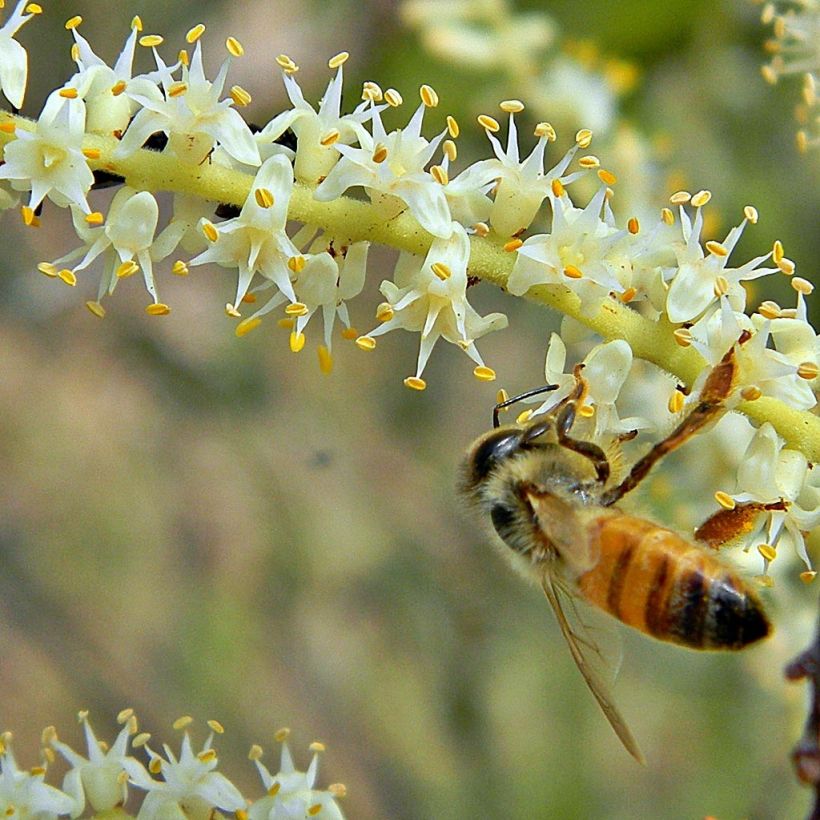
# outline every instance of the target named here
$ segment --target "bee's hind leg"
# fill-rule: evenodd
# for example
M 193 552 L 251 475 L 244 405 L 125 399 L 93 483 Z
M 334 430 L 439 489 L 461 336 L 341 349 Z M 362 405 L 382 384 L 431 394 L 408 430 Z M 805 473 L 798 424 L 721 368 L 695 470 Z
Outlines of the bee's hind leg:
M 784 510 L 788 507 L 785 501 L 781 500 L 771 503 L 751 502 L 736 504 L 732 509 L 720 509 L 704 521 L 695 531 L 695 539 L 706 544 L 713 549 L 717 549 L 755 531 L 757 527 L 760 515 L 767 511 L 776 510 Z

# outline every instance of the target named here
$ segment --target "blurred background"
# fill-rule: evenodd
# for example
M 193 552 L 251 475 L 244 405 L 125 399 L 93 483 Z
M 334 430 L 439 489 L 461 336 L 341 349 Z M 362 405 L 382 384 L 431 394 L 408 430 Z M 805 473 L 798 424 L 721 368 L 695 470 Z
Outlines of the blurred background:
M 314 351 L 320 328 L 310 325 L 306 350 L 295 356 L 273 322 L 240 340 L 222 311 L 236 280 L 223 269 L 197 268 L 184 280 L 159 272 L 161 298 L 174 308 L 169 317 L 148 317 L 139 276 L 120 284 L 101 323 L 82 304 L 96 295 L 96 275 L 85 275 L 75 290 L 36 272 L 36 262 L 57 258 L 77 244 L 65 214 L 47 206 L 41 230 L 22 229 L 13 211 L 4 216 L 0 313 L 0 729 L 12 729 L 20 765 L 36 764 L 41 727 L 55 723 L 64 740 L 82 749 L 74 713 L 87 707 L 99 736 L 112 740 L 118 710 L 134 706 L 144 730 L 177 747 L 172 720 L 191 713 L 196 743 L 205 740 L 205 719 L 217 718 L 228 730 L 218 743 L 222 770 L 249 796 L 262 795 L 246 749 L 259 742 L 276 771 L 275 729 L 290 725 L 295 759 L 305 769 L 311 740 L 327 743 L 318 784 L 343 781 L 350 792 L 341 805 L 350 818 L 791 817 L 803 814 L 810 795 L 795 785 L 787 755 L 801 732 L 805 687 L 782 682 L 782 665 L 806 645 L 813 622 L 817 590 L 798 583 L 796 560 L 768 599 L 777 631 L 773 639 L 736 657 L 692 653 L 624 633 L 624 661 L 614 693 L 649 761 L 642 769 L 621 749 L 574 667 L 542 595 L 505 570 L 481 524 L 463 511 L 455 492 L 457 467 L 469 442 L 488 427 L 497 386 L 518 392 L 542 381 L 546 342 L 559 317 L 479 285 L 470 295 L 479 312 L 505 310 L 512 328 L 482 340 L 482 355 L 501 377 L 495 385 L 478 385 L 461 351 L 439 345 L 425 373 L 429 389 L 418 395 L 401 384 L 415 366 L 418 337 L 390 333 L 369 356 L 337 338 L 333 375 L 320 374 Z M 759 6 L 731 0 L 463 4 L 478 16 L 467 30 L 439 10 L 387 2 L 78 2 L 44 2 L 45 13 L 20 32 L 32 65 L 24 114 L 36 116 L 46 94 L 71 74 L 65 18 L 83 14 L 82 32 L 103 60 L 114 61 L 138 12 L 147 32 L 164 34 L 170 59 L 193 24 L 204 21 L 206 66 L 213 77 L 230 33 L 246 47 L 228 78 L 254 95 L 247 119 L 263 124 L 287 104 L 275 56 L 284 51 L 302 66 L 298 78 L 308 99 L 318 101 L 330 76 L 326 59 L 348 49 L 346 105 L 352 109 L 364 79 L 399 89 L 406 102 L 389 127 L 410 115 L 421 82 L 435 86 L 443 102 L 426 123 L 431 137 L 451 112 L 462 123 L 459 168 L 489 152 L 474 116 L 513 96 L 531 103 L 532 122 L 548 118 L 560 132 L 553 163 L 581 126 L 596 130 L 595 151 L 620 180 L 616 205 L 624 215 L 655 213 L 678 188 L 713 190 L 708 238 L 722 239 L 749 202 L 761 211 L 733 257 L 739 264 L 782 240 L 800 275 L 814 281 L 817 250 L 817 155 L 799 155 L 794 146 L 799 79 L 768 87 L 759 76 L 767 30 L 759 22 Z M 684 451 L 650 483 L 637 505 L 689 529 L 705 511 L 691 504 Z M 713 466 L 697 475 L 695 502 L 710 499 L 742 453 L 729 435 L 716 434 Z M 378 284 L 393 264 L 389 250 L 372 248 L 366 292 L 351 305 L 352 321 L 362 331 L 372 327 Z M 785 276 L 750 295 L 794 304 Z

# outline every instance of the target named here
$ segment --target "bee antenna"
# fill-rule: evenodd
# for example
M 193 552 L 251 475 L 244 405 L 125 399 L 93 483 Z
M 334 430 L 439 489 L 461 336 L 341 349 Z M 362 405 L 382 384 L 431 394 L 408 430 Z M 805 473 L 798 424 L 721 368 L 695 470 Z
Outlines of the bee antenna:
M 547 384 L 543 386 L 529 390 L 506 400 L 495 405 L 493 412 L 493 428 L 498 428 L 500 425 L 499 416 L 499 412 L 503 409 L 513 404 L 530 397 L 538 395 L 558 389 L 559 385 L 555 384 Z

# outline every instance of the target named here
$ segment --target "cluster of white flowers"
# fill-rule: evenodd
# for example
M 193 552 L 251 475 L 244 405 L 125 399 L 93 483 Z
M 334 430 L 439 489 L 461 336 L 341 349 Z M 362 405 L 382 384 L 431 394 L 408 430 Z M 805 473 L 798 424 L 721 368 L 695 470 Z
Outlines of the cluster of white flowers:
M 318 773 L 318 757 L 325 747 L 320 743 L 311 744 L 312 760 L 305 773 L 296 769 L 286 741 L 290 730 L 278 730 L 274 739 L 282 745 L 279 769 L 274 775 L 259 761 L 264 751 L 258 746 L 253 746 L 248 754 L 260 773 L 264 795 L 252 802 L 246 799 L 225 775 L 217 771 L 218 757 L 213 745 L 214 735 L 222 734 L 224 728 L 215 720 L 208 721 L 210 732 L 201 750 L 195 753 L 188 730 L 191 717 L 179 718 L 173 728 L 184 731 L 178 758 L 165 743 L 163 757 L 148 746 L 150 734 L 138 732 L 137 719 L 131 709 L 119 713 L 118 722 L 122 727 L 111 747 L 96 737 L 85 712 L 79 714 L 87 746 L 87 757 L 75 751 L 59 739 L 53 726 L 43 731 L 42 763 L 28 770 L 19 768 L 12 750 L 10 732 L 0 734 L 0 811 L 7 818 L 34 818 L 53 820 L 61 816 L 77 817 L 98 815 L 118 809 L 122 810 L 129 798 L 130 786 L 145 792 L 137 817 L 141 820 L 156 820 L 173 817 L 204 820 L 226 814 L 258 820 L 283 820 L 314 817 L 341 820 L 343 816 L 335 799 L 345 795 L 345 786 L 336 783 L 323 790 L 314 788 Z M 70 765 L 60 789 L 44 783 L 48 766 L 54 759 L 56 750 Z M 147 767 L 130 753 L 142 747 L 148 756 Z
M 618 180 L 589 149 L 594 135 L 588 128 L 577 131 L 573 147 L 549 167 L 545 153 L 557 134 L 548 122 L 537 123 L 530 153 L 520 147 L 517 123 L 525 104 L 512 98 L 499 104 L 507 120 L 505 146 L 497 137 L 503 126 L 490 114 L 477 117 L 494 155 L 454 172 L 460 128 L 453 116 L 432 140 L 423 135 L 425 114 L 440 104 L 433 87 L 421 85 L 419 103 L 406 125 L 388 132 L 381 114 L 402 105 L 401 93 L 368 81 L 353 112 L 342 112 L 344 51 L 328 61 L 334 74 L 317 109 L 306 101 L 296 80 L 297 64 L 285 54 L 277 58 L 291 106 L 259 129 L 250 128 L 239 112 L 251 95 L 235 84 L 224 97 L 230 63 L 244 52 L 232 36 L 225 42 L 228 53 L 213 82 L 204 75 L 201 24 L 185 35 L 193 54 L 183 48 L 169 66 L 158 52 L 164 38 L 145 34 L 137 17 L 113 69 L 98 58 L 78 30 L 82 20 L 76 16 L 65 23 L 74 40 L 75 75 L 49 95 L 36 121 L 0 112 L 0 203 L 10 207 L 29 194 L 20 210 L 25 224 L 38 226 L 43 205 L 69 209 L 81 245 L 55 261 L 39 263 L 39 271 L 74 287 L 100 255 L 104 261 L 96 298 L 86 304 L 98 317 L 120 280 L 140 271 L 151 300 L 146 312 L 161 316 L 171 310 L 159 297 L 157 263 L 183 251 L 168 267 L 176 276 L 209 262 L 238 272 L 226 309 L 241 337 L 277 308 L 294 352 L 302 350 L 311 316 L 320 311 L 325 331 L 317 351 L 322 371 L 331 371 L 335 319 L 361 350 L 373 350 L 379 336 L 399 327 L 421 335 L 415 372 L 403 380 L 409 388 L 424 390 L 424 369 L 439 338 L 460 347 L 472 361 L 477 379 L 492 382 L 497 375 L 480 356 L 475 340 L 508 324 L 502 313 L 479 316 L 468 300 L 477 255 L 490 253 L 509 262 L 503 283 L 513 295 L 567 293 L 577 298 L 576 318 L 592 321 L 604 308 L 667 326 L 678 344 L 703 358 L 702 376 L 744 335 L 736 356 L 741 370 L 731 405 L 770 396 L 801 412 L 816 406 L 820 345 L 804 304 L 812 289 L 777 241 L 766 255 L 732 265 L 729 260 L 747 224 L 757 222 L 757 210 L 747 205 L 742 220 L 721 242 L 702 237 L 710 191 L 677 192 L 659 213 L 647 228 L 634 216 L 620 226 L 610 206 Z M 771 550 L 785 538 L 807 561 L 801 533 L 817 524 L 816 506 L 807 505 L 813 466 L 769 428 L 759 428 L 767 443 L 749 451 L 756 467 L 741 474 L 735 495 L 743 499 L 782 498 L 784 508 L 758 528 Z M 621 418 L 618 397 L 633 368 L 633 350 L 625 339 L 586 349 L 588 437 L 604 443 L 653 426 L 644 416 Z M 230 210 L 216 209 L 192 191 L 175 188 L 170 219 L 160 227 L 158 203 L 144 176 L 158 152 L 201 177 L 231 174 L 246 184 Z M 370 236 L 388 237 L 394 223 L 422 239 L 399 253 L 392 278 L 382 282 L 375 327 L 362 335 L 352 327 L 348 305 L 364 288 Z M 0 32 L 0 88 L 16 109 L 23 103 L 28 58 L 13 36 L 40 7 L 21 1 Z M 747 314 L 747 281 L 770 275 L 789 276 L 797 301 L 793 308 L 766 301 Z M 568 324 L 550 343 L 545 377 L 561 386 L 536 413 L 547 410 L 568 391 L 565 342 L 578 332 Z M 92 207 L 95 188 L 128 178 L 104 214 Z M 151 52 L 155 69 L 134 77 L 132 68 L 137 44 Z M 581 177 L 594 183 L 595 193 L 580 207 L 567 189 Z M 685 410 L 684 391 L 670 381 L 667 409 L 672 416 Z M 270 298 L 247 316 L 242 312 L 266 290 Z M 356 226 L 356 208 L 367 209 L 367 226 Z M 368 204 L 344 196 L 352 189 L 365 192 Z M 788 463 L 788 479 L 778 479 L 780 462 Z

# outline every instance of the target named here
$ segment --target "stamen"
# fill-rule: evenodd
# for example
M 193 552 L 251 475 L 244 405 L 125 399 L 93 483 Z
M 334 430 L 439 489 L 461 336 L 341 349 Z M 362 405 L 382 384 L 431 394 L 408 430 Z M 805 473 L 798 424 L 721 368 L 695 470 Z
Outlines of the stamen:
M 130 28 L 139 32 L 143 31 L 143 24 L 140 15 L 136 15 L 132 18 Z
M 182 260 L 176 260 L 173 265 L 171 271 L 174 275 L 181 276 L 187 276 L 189 273 L 189 269 L 187 264 Z
M 384 94 L 384 101 L 391 107 L 396 108 L 402 105 L 403 99 L 400 93 L 395 88 L 389 88 Z
M 58 272 L 58 277 L 66 284 L 72 287 L 76 286 L 77 282 L 77 278 L 73 271 L 69 269 L 64 269 Z
M 160 758 L 153 758 L 148 765 L 148 769 L 150 773 L 155 774 L 160 774 L 162 767 L 162 762 Z
M 58 273 L 58 269 L 56 267 L 53 263 L 46 262 L 42 262 L 37 265 L 38 271 L 50 277 L 56 277 Z
M 573 265 L 568 265 L 564 268 L 563 273 L 566 277 L 574 279 L 579 279 L 583 278 L 583 274 L 581 270 L 577 267 Z
M 544 137 L 550 142 L 555 142 L 557 138 L 557 135 L 553 126 L 547 122 L 539 122 L 534 129 L 534 135 L 538 138 Z
M 458 138 L 460 131 L 459 125 L 453 116 L 447 114 L 446 121 L 447 129 L 450 137 L 454 139 Z
M 736 506 L 735 500 L 727 493 L 723 491 L 717 491 L 714 495 L 716 502 L 722 507 L 727 510 L 733 510 Z
M 503 250 L 506 252 L 513 252 L 518 250 L 525 243 L 520 238 L 516 237 L 506 242 L 503 246 Z
M 189 67 L 190 63 L 190 60 L 188 52 L 186 49 L 180 49 L 178 53 L 178 60 L 180 64 L 186 66 L 184 67 Z
M 602 182 L 607 185 L 613 185 L 617 183 L 617 178 L 612 172 L 602 169 L 597 172 L 597 175 Z
M 264 209 L 268 209 L 273 206 L 275 199 L 273 194 L 268 188 L 257 188 L 254 192 L 254 198 L 259 207 Z
M 768 544 L 760 544 L 757 548 L 759 552 L 763 558 L 770 562 L 774 560 L 776 556 L 776 549 L 772 546 Z
M 820 369 L 815 362 L 807 361 L 799 364 L 797 371 L 797 375 L 804 380 L 811 381 L 817 378 L 818 374 L 820 374 Z
M 233 85 L 230 90 L 230 96 L 235 105 L 239 107 L 246 107 L 252 102 L 252 98 L 249 92 L 239 85 Z
M 430 86 L 425 84 L 420 87 L 420 97 L 425 106 L 429 108 L 434 108 L 438 106 L 439 102 L 439 98 L 437 92 Z
M 12 122 L 8 122 L 0 123 L 0 132 L 8 134 L 14 134 L 16 130 L 16 123 Z
M 202 35 L 206 29 L 205 25 L 200 23 L 191 28 L 186 34 L 185 37 L 186 41 L 190 44 L 194 44 Z
M 670 396 L 667 404 L 667 408 L 670 413 L 674 415 L 680 413 L 683 408 L 685 403 L 685 399 L 683 395 L 679 390 L 675 390 Z
M 801 581 L 807 584 L 811 583 L 817 575 L 817 571 L 809 570 L 800 573 L 800 577 Z
M 138 41 L 141 46 L 146 47 L 158 47 L 164 42 L 164 38 L 160 35 L 143 35 Z
M 228 317 L 233 318 L 241 318 L 241 314 L 234 305 L 230 303 L 226 303 L 225 308 L 225 312 Z
M 269 788 L 267 794 L 272 797 L 277 795 L 281 788 L 281 784 L 278 782 L 274 782 Z
M 330 784 L 327 788 L 327 791 L 331 793 L 335 798 L 344 798 L 347 794 L 347 789 L 345 785 L 341 783 Z
M 584 149 L 588 148 L 591 143 L 593 135 L 592 131 L 589 129 L 581 129 L 576 133 L 575 140 L 578 146 Z
M 440 280 L 445 281 L 452 276 L 452 272 L 449 266 L 443 262 L 438 261 L 431 264 L 431 270 Z
M 706 205 L 710 200 L 712 196 L 711 192 L 707 190 L 701 190 L 692 196 L 691 203 L 694 207 L 699 208 Z
M 123 80 L 118 80 L 111 88 L 111 92 L 113 96 L 119 96 L 125 91 L 127 87 L 127 83 Z
M 640 227 L 639 221 L 637 217 L 633 217 L 628 220 L 627 227 L 630 234 L 635 235 L 639 233 Z
M 591 405 L 586 405 L 586 404 L 579 407 L 577 412 L 580 417 L 585 418 L 592 418 L 595 413 L 595 407 Z
M 92 160 L 96 160 L 100 158 L 101 154 L 101 150 L 94 148 L 86 148 L 82 150 L 83 155 L 88 159 Z
M 184 95 L 187 92 L 188 86 L 186 82 L 178 81 L 171 84 L 168 88 L 167 92 L 169 97 L 174 98 Z
M 748 205 L 744 207 L 744 215 L 748 221 L 752 224 L 757 224 L 759 216 L 757 209 L 754 206 Z
M 594 155 L 587 155 L 580 158 L 578 162 L 580 166 L 587 169 L 598 168 L 600 165 L 600 161 L 598 157 Z
M 158 316 L 168 315 L 172 309 L 166 303 L 154 303 L 149 305 L 145 308 L 145 312 L 149 315 Z
M 447 172 L 441 165 L 432 165 L 429 172 L 436 182 L 442 185 L 447 185 L 449 180 Z
M 777 264 L 783 259 L 784 255 L 784 248 L 782 243 L 780 240 L 776 240 L 773 244 L 772 255 L 773 261 Z
M 81 24 L 83 19 L 79 14 L 68 19 L 65 23 L 65 30 L 71 30 L 75 29 Z
M 637 289 L 634 287 L 628 287 L 624 292 L 620 294 L 620 301 L 625 304 L 627 304 L 632 301 L 637 294 Z
M 298 67 L 289 56 L 280 53 L 275 59 L 276 63 L 288 74 L 292 74 L 298 72 Z
M 755 385 L 748 385 L 741 390 L 740 393 L 741 397 L 746 401 L 755 401 L 763 395 L 761 389 Z
M 363 100 L 375 102 L 380 102 L 383 98 L 383 93 L 381 87 L 376 83 L 372 81 L 366 81 L 363 85 L 362 98 Z
M 422 378 L 415 376 L 411 376 L 403 379 L 403 384 L 410 389 L 418 391 L 422 391 L 426 389 L 426 382 Z
M 382 143 L 377 143 L 374 147 L 372 158 L 373 163 L 380 164 L 386 160 L 388 156 L 388 151 L 387 146 Z
M 457 147 L 455 141 L 448 139 L 443 142 L 443 152 L 450 162 L 455 162 L 457 158 Z
M 129 707 L 122 710 L 117 714 L 116 718 L 116 722 L 121 725 L 125 724 L 127 722 L 134 716 L 134 709 Z
M 77 88 L 64 88 L 59 91 L 59 96 L 66 99 L 77 99 L 79 96 Z
M 691 345 L 693 337 L 691 332 L 688 328 L 680 327 L 673 330 L 673 335 L 677 344 L 682 347 L 687 347 Z
M 133 260 L 127 260 L 119 265 L 116 270 L 116 276 L 119 278 L 126 278 L 138 272 L 139 268 L 138 264 Z
M 383 302 L 378 305 L 375 316 L 378 322 L 383 323 L 393 318 L 394 314 L 394 309 L 389 303 Z
M 242 298 L 242 303 L 252 304 L 256 303 L 257 299 L 256 295 L 252 293 L 246 293 Z
M 675 217 L 672 211 L 666 207 L 661 210 L 661 218 L 664 223 L 669 226 L 673 225 Z
M 244 54 L 244 49 L 241 43 L 233 36 L 229 36 L 226 40 L 225 46 L 229 53 L 234 57 L 242 57 Z
M 310 806 L 307 810 L 307 814 L 312 817 L 316 816 L 320 813 L 322 809 L 322 803 L 318 803 Z
M 333 70 L 337 69 L 345 63 L 349 58 L 349 52 L 343 51 L 337 54 L 331 58 L 328 62 L 328 67 Z
M 529 421 L 533 414 L 533 410 L 525 410 L 516 417 L 516 424 L 522 425 Z
M 728 256 L 729 252 L 725 246 L 719 242 L 712 240 L 708 240 L 705 244 L 706 249 L 715 256 L 724 257 Z
M 326 751 L 326 747 L 324 743 L 317 741 L 313 741 L 309 746 L 309 751 L 316 753 L 320 753 Z
M 778 269 L 784 274 L 788 276 L 792 276 L 796 268 L 795 263 L 791 260 L 785 257 L 783 257 L 777 264 Z
M 283 329 L 291 330 L 295 327 L 295 323 L 294 319 L 290 318 L 281 318 L 277 320 L 277 326 Z
M 505 100 L 499 103 L 499 108 L 506 113 L 519 113 L 523 111 L 525 107 L 522 101 L 515 99 L 508 100 Z
M 215 243 L 219 238 L 219 234 L 218 230 L 214 224 L 208 220 L 203 220 L 201 228 L 203 233 L 208 240 Z
M 204 763 L 208 763 L 214 760 L 216 760 L 217 756 L 216 749 L 210 748 L 201 752 L 197 754 L 197 758 Z
M 476 378 L 480 381 L 487 382 L 493 382 L 496 378 L 496 373 L 492 368 L 481 365 L 474 368 L 473 373 Z
M 489 235 L 490 229 L 488 224 L 484 222 L 477 222 L 473 227 L 475 234 L 480 237 L 485 237 Z
M 374 350 L 376 346 L 376 341 L 373 337 L 367 336 L 359 336 L 355 341 L 356 346 L 360 348 L 361 350 L 370 351 Z
M 37 3 L 32 2 L 27 5 L 24 10 L 30 14 L 41 14 L 43 11 L 42 7 Z
M 284 727 L 276 731 L 274 735 L 274 740 L 280 743 L 285 741 L 289 737 L 291 729 Z
M 287 267 L 292 271 L 297 274 L 304 270 L 306 263 L 305 257 L 300 254 L 289 258 L 287 262 Z
M 671 204 L 676 205 L 680 205 L 688 203 L 692 198 L 691 194 L 685 190 L 681 190 L 671 195 L 669 200 Z
M 346 327 L 341 329 L 340 334 L 342 338 L 349 341 L 357 339 L 359 335 L 355 327 Z
M 558 178 L 554 178 L 551 183 L 551 191 L 555 197 L 560 197 L 564 194 L 565 190 L 563 183 Z
M 758 308 L 758 313 L 765 318 L 770 320 L 772 319 L 779 318 L 781 314 L 781 308 L 775 301 L 767 300 L 762 302 Z M 795 280 L 791 280 L 793 285 Z
M 238 324 L 235 329 L 235 335 L 240 338 L 242 337 L 257 327 L 262 323 L 262 319 L 258 317 L 245 319 Z
M 317 348 L 317 352 L 320 370 L 323 374 L 328 375 L 332 372 L 333 366 L 333 360 L 332 355 L 326 346 L 321 345 Z
M 257 744 L 253 744 L 250 748 L 248 755 L 248 759 L 252 761 L 258 760 L 262 757 L 264 753 L 262 747 Z
M 794 290 L 803 295 L 809 295 L 813 292 L 814 286 L 811 282 L 801 277 L 794 277 L 791 281 L 791 285 Z
M 495 133 L 500 130 L 500 125 L 497 120 L 488 115 L 482 114 L 477 117 L 478 124 L 486 130 Z
M 717 275 L 713 284 L 713 289 L 714 295 L 718 298 L 726 295 L 729 291 L 729 283 L 725 276 Z
M 80 62 L 80 51 L 79 46 L 76 42 L 71 45 L 70 52 L 71 59 L 75 62 Z

